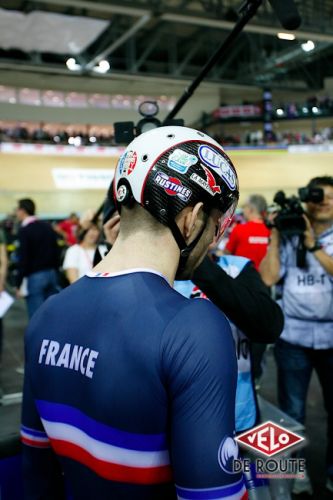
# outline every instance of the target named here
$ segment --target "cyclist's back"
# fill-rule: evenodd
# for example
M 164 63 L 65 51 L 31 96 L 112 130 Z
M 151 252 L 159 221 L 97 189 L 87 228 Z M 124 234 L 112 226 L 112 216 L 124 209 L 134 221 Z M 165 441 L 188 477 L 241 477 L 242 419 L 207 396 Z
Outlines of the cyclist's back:
M 35 433 L 44 431 L 34 407 L 40 416 L 51 445 L 59 457 L 75 498 L 171 499 L 176 498 L 173 484 L 191 486 L 222 487 L 229 478 L 219 465 L 218 450 L 224 438 L 233 436 L 233 405 L 224 405 L 225 398 L 232 400 L 235 381 L 233 376 L 235 355 L 228 325 L 222 314 L 207 301 L 188 301 L 172 289 L 164 278 L 151 272 L 134 272 L 114 277 L 102 276 L 86 277 L 47 303 L 34 318 L 27 333 L 27 369 L 35 403 L 26 397 L 23 420 L 23 440 L 33 440 Z M 206 461 L 193 456 L 193 450 L 199 446 Z M 78 301 L 82 307 L 80 315 L 72 315 Z M 44 325 L 46 316 L 49 324 L 46 332 Z M 215 392 L 218 388 L 220 394 L 217 401 Z M 213 368 L 207 372 L 207 362 Z M 171 471 L 170 459 L 175 467 Z M 86 284 L 90 280 L 88 294 Z

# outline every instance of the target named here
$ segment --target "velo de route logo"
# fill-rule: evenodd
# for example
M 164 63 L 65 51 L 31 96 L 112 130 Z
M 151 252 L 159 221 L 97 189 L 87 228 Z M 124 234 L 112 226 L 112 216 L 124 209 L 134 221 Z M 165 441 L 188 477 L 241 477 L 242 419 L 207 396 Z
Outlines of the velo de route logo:
M 306 465 L 304 458 L 294 458 L 290 456 L 291 448 L 295 449 L 305 445 L 305 438 L 271 421 L 266 422 L 251 429 L 241 434 L 235 438 L 239 445 L 248 449 L 256 455 L 259 454 L 266 458 L 245 458 L 233 460 L 233 471 L 238 472 L 242 471 L 245 473 L 250 471 L 250 464 L 254 462 L 257 478 L 303 478 L 305 473 Z

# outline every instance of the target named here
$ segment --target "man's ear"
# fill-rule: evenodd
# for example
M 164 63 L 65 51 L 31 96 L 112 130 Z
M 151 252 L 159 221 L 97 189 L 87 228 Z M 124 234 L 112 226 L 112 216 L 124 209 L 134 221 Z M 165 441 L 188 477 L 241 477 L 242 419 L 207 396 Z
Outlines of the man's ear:
M 203 211 L 202 206 L 203 208 L 203 202 L 199 202 L 193 207 L 188 207 L 190 210 L 186 214 L 184 220 L 184 232 L 183 234 L 186 241 L 193 240 L 196 235 L 201 228 L 201 223 L 203 219 L 202 216 Z

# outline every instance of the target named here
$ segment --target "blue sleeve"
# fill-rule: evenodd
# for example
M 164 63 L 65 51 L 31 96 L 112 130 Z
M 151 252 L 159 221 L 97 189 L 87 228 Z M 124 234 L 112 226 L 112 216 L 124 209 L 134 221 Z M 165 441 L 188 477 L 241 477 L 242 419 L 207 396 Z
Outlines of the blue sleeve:
M 29 358 L 26 351 L 26 357 L 22 411 L 21 435 L 22 447 L 22 456 L 24 491 L 24 496 L 25 500 L 60 500 L 65 499 L 64 484 L 63 476 L 59 462 L 51 447 L 35 405 L 30 385 L 30 367 Z
M 242 476 L 232 471 L 232 457 L 238 458 L 238 447 L 233 438 L 235 431 L 235 398 L 237 375 L 237 366 L 234 343 L 229 324 L 223 314 L 212 304 L 205 300 L 189 301 L 168 326 L 164 333 L 161 348 L 163 375 L 171 406 L 170 424 L 171 428 L 171 460 L 177 491 L 178 499 L 193 499 L 208 498 L 212 500 L 232 497 L 234 499 L 246 498 L 246 492 Z

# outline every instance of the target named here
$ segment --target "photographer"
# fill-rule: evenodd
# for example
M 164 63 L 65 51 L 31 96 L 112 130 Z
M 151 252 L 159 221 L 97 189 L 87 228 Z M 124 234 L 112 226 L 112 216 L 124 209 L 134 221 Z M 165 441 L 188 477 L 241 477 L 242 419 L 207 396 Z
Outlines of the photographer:
M 286 235 L 275 219 L 276 227 L 272 229 L 270 245 L 267 253 L 260 266 L 260 272 L 264 281 L 269 287 L 283 279 L 281 304 L 285 317 L 285 324 L 283 332 L 275 347 L 275 354 L 278 370 L 278 396 L 281 409 L 299 422 L 304 423 L 306 400 L 312 369 L 316 370 L 322 388 L 325 406 L 328 416 L 328 437 L 326 461 L 327 465 L 327 489 L 333 492 L 333 313 L 333 177 L 326 176 L 313 178 L 307 186 L 309 190 L 322 187 L 323 200 L 318 202 L 307 201 L 305 214 L 299 216 L 305 220 L 303 235 L 298 236 Z M 293 493 L 313 492 L 309 477 L 302 480 L 296 478 L 293 489 Z M 305 249 L 304 263 L 300 264 L 298 257 L 299 241 Z

